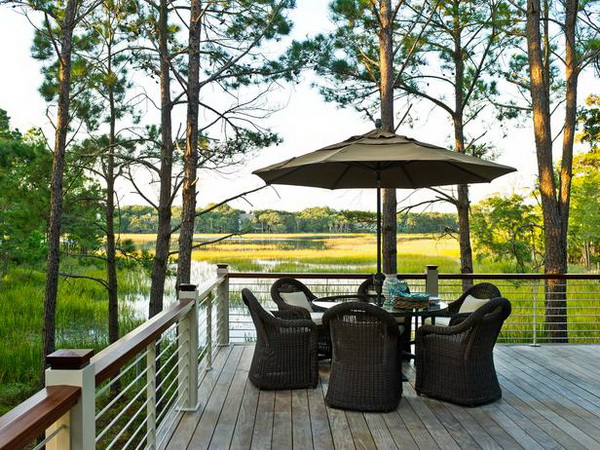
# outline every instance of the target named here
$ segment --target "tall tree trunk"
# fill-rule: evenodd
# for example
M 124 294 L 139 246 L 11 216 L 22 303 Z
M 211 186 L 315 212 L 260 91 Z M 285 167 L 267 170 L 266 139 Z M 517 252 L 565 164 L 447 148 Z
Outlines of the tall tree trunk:
M 567 0 L 566 4 L 565 37 L 565 70 L 566 86 L 565 119 L 563 137 L 559 194 L 559 208 L 561 219 L 561 237 L 565 258 L 565 272 L 567 268 L 567 241 L 571 186 L 572 180 L 573 152 L 577 111 L 577 93 L 579 70 L 579 64 L 575 42 L 576 38 L 576 23 L 579 4 L 578 0 Z
M 168 25 L 168 0 L 161 0 L 159 8 L 159 21 L 158 26 L 160 65 L 161 111 L 161 136 L 162 140 L 161 147 L 160 186 L 158 213 L 158 224 L 154 263 L 152 271 L 152 279 L 149 309 L 149 317 L 152 317 L 162 311 L 171 232 L 171 195 L 173 146 L 171 117 L 172 105 L 170 90 L 170 74 L 168 36 L 169 32 Z
M 380 0 L 380 15 L 381 25 L 379 34 L 380 84 L 381 117 L 383 130 L 394 133 L 394 120 L 393 87 L 394 80 L 393 59 L 393 26 L 391 0 Z M 396 209 L 397 207 L 396 190 L 392 188 L 383 189 L 383 203 L 382 214 L 383 218 L 382 229 L 382 253 L 383 273 L 397 274 L 397 243 L 396 239 L 397 223 Z
M 532 101 L 534 135 L 535 139 L 544 227 L 545 251 L 545 272 L 551 274 L 558 274 L 566 272 L 566 239 L 562 235 L 562 230 L 566 227 L 561 224 L 561 217 L 559 203 L 556 196 L 556 187 L 553 170 L 550 105 L 549 100 L 549 83 L 545 69 L 547 62 L 543 59 L 542 38 L 540 31 L 540 0 L 527 0 L 527 21 L 526 32 L 531 84 L 530 88 Z M 548 326 L 549 338 L 556 342 L 567 342 L 566 305 L 566 290 L 563 283 L 551 280 L 547 283 L 546 308 L 546 315 L 545 320 Z
M 459 7 L 459 2 L 454 1 L 454 42 L 455 88 L 455 101 L 453 119 L 455 142 L 455 151 L 462 154 L 466 152 L 463 120 L 464 116 L 464 82 L 465 71 L 463 57 L 464 50 L 462 40 L 462 32 Z M 461 266 L 461 273 L 473 273 L 473 263 L 471 242 L 470 235 L 470 222 L 469 218 L 470 208 L 469 192 L 468 185 L 458 185 L 457 190 L 457 201 L 456 205 L 457 209 L 459 234 L 459 243 Z M 465 290 L 473 283 L 469 280 L 463 280 L 463 289 Z
M 118 290 L 118 285 L 116 265 L 116 243 L 114 226 L 115 198 L 115 158 L 116 136 L 116 112 L 114 94 L 114 89 L 111 85 L 109 89 L 109 109 L 110 113 L 109 134 L 109 144 L 105 174 L 106 182 L 106 259 L 108 290 L 108 326 L 109 342 L 114 344 L 119 338 Z M 109 46 L 108 53 L 108 72 L 112 73 L 112 50 Z
M 188 50 L 189 55 L 188 59 L 187 112 L 186 135 L 186 145 L 184 157 L 184 175 L 182 195 L 182 219 L 179 240 L 179 250 L 177 284 L 190 282 L 191 263 L 196 203 L 196 176 L 198 137 L 199 83 L 200 53 L 201 0 L 192 0 L 191 3 Z
M 69 124 L 71 59 L 73 32 L 77 7 L 77 0 L 68 0 L 65 7 L 64 18 L 61 28 L 58 81 L 59 94 L 51 181 L 50 202 L 50 210 L 48 236 L 48 248 L 46 278 L 44 301 L 43 348 L 43 357 L 55 351 L 55 319 L 59 273 L 61 220 L 62 216 L 63 179 L 66 151 L 66 143 Z

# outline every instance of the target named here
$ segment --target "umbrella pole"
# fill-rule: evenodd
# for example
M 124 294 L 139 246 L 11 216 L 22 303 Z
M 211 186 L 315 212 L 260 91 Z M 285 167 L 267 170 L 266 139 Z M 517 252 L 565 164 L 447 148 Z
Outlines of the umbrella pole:
M 381 180 L 381 176 L 380 172 L 376 172 L 377 188 L 377 215 L 376 219 L 377 221 L 377 272 L 375 276 L 374 283 L 377 296 L 377 304 L 381 305 L 383 304 L 382 293 L 381 266 L 381 255 L 382 251 L 381 234 Z

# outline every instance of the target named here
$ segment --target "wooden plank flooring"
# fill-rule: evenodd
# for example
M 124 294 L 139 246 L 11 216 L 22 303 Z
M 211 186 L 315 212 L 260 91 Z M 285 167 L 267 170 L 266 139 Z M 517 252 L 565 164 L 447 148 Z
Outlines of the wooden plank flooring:
M 565 344 L 534 347 L 523 345 L 498 345 L 495 350 L 496 367 L 504 395 L 499 401 L 476 408 L 466 408 L 416 395 L 414 388 L 414 367 L 412 363 L 403 366 L 411 381 L 404 383 L 402 399 L 396 411 L 383 414 L 351 412 L 326 407 L 324 401 L 329 375 L 329 364 L 320 363 L 320 383 L 316 389 L 285 391 L 260 391 L 248 381 L 247 375 L 254 348 L 250 345 L 233 345 L 222 349 L 215 360 L 213 370 L 204 373 L 199 392 L 201 407 L 196 411 L 184 414 L 166 448 L 171 449 L 410 449 L 600 449 L 600 345 Z

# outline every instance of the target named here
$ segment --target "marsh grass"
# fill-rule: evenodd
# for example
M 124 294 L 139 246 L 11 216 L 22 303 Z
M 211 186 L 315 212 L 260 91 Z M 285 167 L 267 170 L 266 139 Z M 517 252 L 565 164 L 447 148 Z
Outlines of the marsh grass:
M 370 273 L 376 271 L 376 236 L 369 234 L 339 234 L 321 235 L 301 234 L 297 235 L 244 235 L 242 239 L 211 244 L 193 252 L 193 258 L 211 263 L 228 262 L 235 271 L 288 271 L 311 272 L 359 272 Z M 423 272 L 425 264 L 439 264 L 440 270 L 453 271 L 459 269 L 458 256 L 458 243 L 449 237 L 441 238 L 431 235 L 398 235 L 398 272 Z M 321 243 L 320 248 L 303 248 L 303 244 L 296 246 L 284 244 L 308 238 Z M 209 240 L 212 236 L 202 236 L 196 238 L 200 240 Z
M 13 269 L 1 280 L 0 291 L 0 415 L 37 390 L 41 365 L 44 285 L 45 277 L 43 273 L 22 269 Z M 105 289 L 96 282 L 80 279 L 61 279 L 58 292 L 56 318 L 56 348 L 91 348 L 97 351 L 107 345 L 107 320 L 108 310 Z M 120 327 L 123 334 L 131 330 L 141 322 L 127 305 L 121 302 L 120 309 Z M 121 283 L 121 292 L 125 294 L 139 288 L 138 282 L 133 274 L 128 274 Z M 92 268 L 87 271 L 86 275 L 98 277 L 103 276 L 102 271 Z

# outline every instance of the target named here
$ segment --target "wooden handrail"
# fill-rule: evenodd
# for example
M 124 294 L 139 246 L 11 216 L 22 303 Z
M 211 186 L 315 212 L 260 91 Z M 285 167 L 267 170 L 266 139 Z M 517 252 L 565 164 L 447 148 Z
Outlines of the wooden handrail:
M 94 364 L 96 385 L 98 385 L 118 372 L 121 367 L 136 354 L 138 353 L 151 342 L 159 337 L 162 333 L 183 316 L 189 312 L 193 305 L 193 299 L 183 299 L 174 306 L 158 314 L 135 329 L 114 343 L 104 349 L 91 359 Z
M 209 280 L 198 286 L 197 290 L 198 294 L 198 298 L 201 300 L 204 298 L 218 286 L 224 282 L 225 277 L 221 276 L 217 276 L 215 281 L 215 279 Z
M 600 274 L 580 273 L 555 274 L 533 273 L 445 273 L 440 272 L 438 275 L 439 279 L 450 279 L 454 280 L 467 279 L 494 279 L 498 280 L 502 279 L 511 280 L 546 280 L 550 279 L 567 280 L 600 280 Z M 271 272 L 267 273 L 261 272 L 229 272 L 228 276 L 231 278 L 259 278 L 272 279 L 284 277 L 290 277 L 304 279 L 364 279 L 372 275 L 366 273 L 362 274 L 350 273 L 279 273 Z M 426 279 L 426 273 L 400 273 L 399 275 L 407 279 Z
M 0 418 L 0 450 L 20 449 L 33 442 L 36 438 L 44 433 L 46 429 L 76 405 L 81 393 L 81 388 L 72 386 L 57 385 L 47 387 L 35 394 Z

